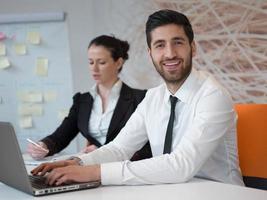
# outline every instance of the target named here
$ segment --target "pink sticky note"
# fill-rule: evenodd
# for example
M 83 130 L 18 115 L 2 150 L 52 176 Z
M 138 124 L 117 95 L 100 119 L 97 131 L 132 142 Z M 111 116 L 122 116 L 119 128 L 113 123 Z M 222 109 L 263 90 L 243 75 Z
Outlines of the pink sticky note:
M 0 32 L 0 41 L 6 39 L 6 35 L 2 32 Z

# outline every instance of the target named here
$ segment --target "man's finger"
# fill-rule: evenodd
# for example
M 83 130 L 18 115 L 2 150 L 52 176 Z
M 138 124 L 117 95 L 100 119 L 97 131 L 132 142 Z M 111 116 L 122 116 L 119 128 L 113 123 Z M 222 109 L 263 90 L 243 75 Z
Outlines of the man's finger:
M 64 174 L 60 168 L 58 169 L 52 170 L 50 174 L 47 175 L 46 183 L 50 185 L 52 185 L 56 183 Z

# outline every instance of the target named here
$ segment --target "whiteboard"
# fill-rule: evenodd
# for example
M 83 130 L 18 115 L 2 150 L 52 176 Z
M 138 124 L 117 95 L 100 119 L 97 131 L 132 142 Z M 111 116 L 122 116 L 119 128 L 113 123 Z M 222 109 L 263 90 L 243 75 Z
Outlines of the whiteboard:
M 0 32 L 3 36 L 0 40 L 2 51 L 0 55 L 0 59 L 9 60 L 10 66 L 5 68 L 0 66 L 0 121 L 7 121 L 13 124 L 22 149 L 24 152 L 27 144 L 26 138 L 30 138 L 36 141 L 53 132 L 61 122 L 64 115 L 68 114 L 68 111 L 72 103 L 73 89 L 69 44 L 67 26 L 65 22 L 45 22 L 40 23 L 6 24 L 0 24 Z M 36 38 L 32 37 L 30 33 L 39 34 L 39 43 L 33 42 Z M 38 64 L 38 60 L 46 60 L 45 70 L 42 70 L 43 65 Z M 77 148 L 74 143 L 67 151 L 72 152 Z M 29 107 L 36 108 L 27 113 Z

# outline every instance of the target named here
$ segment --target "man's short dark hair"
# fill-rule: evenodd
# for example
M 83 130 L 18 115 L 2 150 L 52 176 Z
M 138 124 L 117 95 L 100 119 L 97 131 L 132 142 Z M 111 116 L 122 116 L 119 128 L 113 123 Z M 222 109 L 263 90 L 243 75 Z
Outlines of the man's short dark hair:
M 182 26 L 184 30 L 186 35 L 188 38 L 190 43 L 193 41 L 194 37 L 194 35 L 191 24 L 188 18 L 183 14 L 173 10 L 163 9 L 165 10 L 160 10 L 150 15 L 146 23 L 146 34 L 147 44 L 150 49 L 151 45 L 151 32 L 158 27 L 170 24 L 175 24 L 179 26 Z

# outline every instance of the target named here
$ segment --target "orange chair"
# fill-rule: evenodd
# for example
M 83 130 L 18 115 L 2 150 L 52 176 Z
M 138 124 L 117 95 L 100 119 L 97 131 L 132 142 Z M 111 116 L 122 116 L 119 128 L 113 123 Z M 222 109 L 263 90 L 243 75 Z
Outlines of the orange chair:
M 238 116 L 237 127 L 238 150 L 240 166 L 243 177 L 244 182 L 246 186 L 261 189 L 267 190 L 267 104 L 236 104 L 235 107 Z

